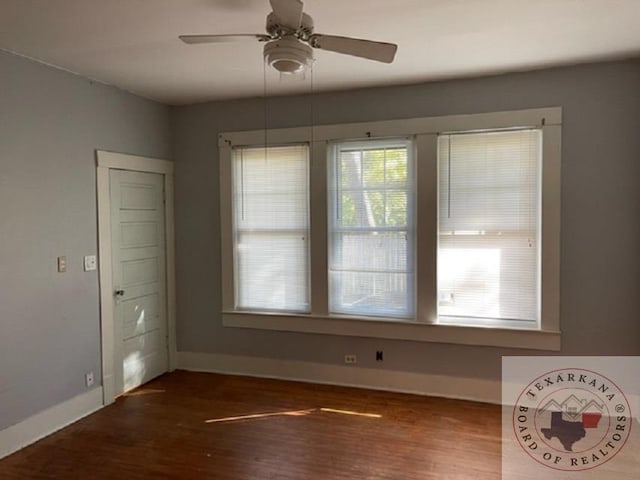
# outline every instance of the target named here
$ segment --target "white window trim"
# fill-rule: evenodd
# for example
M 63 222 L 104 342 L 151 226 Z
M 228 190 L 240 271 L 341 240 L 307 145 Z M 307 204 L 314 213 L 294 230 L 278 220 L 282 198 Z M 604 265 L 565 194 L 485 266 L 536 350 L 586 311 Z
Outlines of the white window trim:
M 408 235 L 412 237 L 408 242 L 408 260 L 411 264 L 412 270 L 408 272 L 410 280 L 408 291 L 409 303 L 406 314 L 388 315 L 388 319 L 411 321 L 415 315 L 416 281 L 415 272 L 417 263 L 415 259 L 415 222 L 416 201 L 415 194 L 416 189 L 415 174 L 416 163 L 414 145 L 412 139 L 405 137 L 378 140 L 378 144 L 370 144 L 371 140 L 342 141 L 329 143 L 327 150 L 327 163 L 329 176 L 335 175 L 338 149 L 343 145 L 359 149 L 393 145 L 407 149 L 407 177 L 404 187 L 408 195 L 407 202 L 408 209 L 407 214 L 407 224 L 403 227 L 377 226 L 370 228 L 379 232 L 391 232 L 399 229 L 406 230 Z M 328 198 L 329 208 L 327 218 L 327 224 L 331 223 L 334 231 L 348 231 L 353 227 L 342 227 L 335 219 L 338 206 L 334 198 Z M 335 311 L 330 315 L 368 317 L 360 313 L 350 313 L 345 310 L 341 312 Z M 327 186 L 327 191 L 333 196 L 336 192 Z M 329 245 L 329 259 L 333 245 Z M 378 319 L 386 315 L 374 315 Z
M 271 313 L 278 312 L 286 314 L 308 313 L 308 306 L 311 300 L 309 297 L 303 305 L 299 304 L 295 307 L 291 305 L 283 306 L 280 309 L 276 308 L 260 308 L 256 306 L 249 306 L 245 305 L 237 308 L 247 310 L 252 310 Z M 288 235 L 293 235 L 310 239 L 310 231 L 309 220 L 307 216 L 305 227 L 299 226 L 295 228 L 274 227 L 270 229 L 261 229 L 263 234 L 284 233 Z M 308 146 L 305 142 L 298 145 L 291 145 L 300 148 L 303 152 L 305 167 L 305 174 L 307 186 L 305 193 L 306 199 L 305 211 L 308 216 L 309 204 L 309 183 L 310 154 Z M 237 206 L 232 205 L 232 209 L 234 217 L 234 228 L 233 237 L 239 241 L 240 236 L 246 233 L 250 235 L 251 228 L 245 229 L 236 224 L 239 214 L 236 208 Z M 309 295 L 310 285 L 310 250 L 308 247 L 304 249 L 304 261 L 307 272 L 305 290 Z M 242 280 L 239 276 L 234 278 L 235 282 L 234 289 L 235 298 L 240 298 Z M 234 246 L 234 273 L 240 266 L 238 252 Z M 237 198 L 238 192 L 238 188 L 237 181 L 239 177 L 233 178 L 235 191 L 233 202 Z M 236 175 L 244 175 L 241 171 L 248 171 L 246 167 L 234 171 L 232 177 Z M 234 169 L 238 166 L 238 161 L 241 157 L 236 157 L 232 160 L 235 165 Z M 252 149 L 263 153 L 264 149 L 260 147 L 256 148 Z M 244 192 L 240 194 L 244 203 Z M 235 301 L 236 305 L 243 302 Z M 268 162 L 268 157 L 262 159 Z M 271 291 L 271 284 L 267 287 Z M 243 205 L 242 212 L 246 208 Z
M 562 112 L 560 107 L 524 110 L 334 125 L 223 133 L 219 135 L 222 297 L 222 320 L 224 326 L 245 328 L 432 342 L 552 350 L 560 350 L 560 218 L 561 133 Z M 541 324 L 539 329 L 446 325 L 437 323 L 435 252 L 437 248 L 437 182 L 427 180 L 437 178 L 437 134 L 445 132 L 521 128 L 540 127 L 543 131 L 542 215 Z M 417 269 L 416 281 L 419 289 L 416 299 L 416 318 L 412 321 L 328 315 L 328 289 L 326 275 L 328 263 L 327 246 L 327 172 L 326 163 L 328 143 L 334 141 L 392 137 L 404 137 L 414 135 L 417 149 L 416 174 L 418 185 L 430 187 L 417 189 L 416 262 L 423 267 Z M 264 144 L 266 132 L 269 144 L 307 142 L 311 144 L 310 174 L 312 179 L 310 190 L 311 270 L 312 271 L 311 313 L 291 315 L 236 311 L 234 307 L 232 185 L 232 151 L 233 147 Z M 419 291 L 433 291 L 434 295 L 421 295 Z

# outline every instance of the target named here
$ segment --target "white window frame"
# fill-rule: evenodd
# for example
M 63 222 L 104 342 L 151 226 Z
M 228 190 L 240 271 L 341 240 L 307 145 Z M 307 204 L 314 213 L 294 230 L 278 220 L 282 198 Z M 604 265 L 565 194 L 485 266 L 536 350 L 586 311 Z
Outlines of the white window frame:
M 238 251 L 235 242 L 238 242 L 243 230 L 238 223 L 237 219 L 238 213 L 234 208 L 234 269 L 237 269 L 239 265 Z M 285 232 L 297 236 L 310 238 L 310 232 L 307 224 L 307 228 L 299 228 L 295 229 L 287 228 L 274 228 L 268 232 L 262 232 L 274 234 Z M 306 144 L 302 143 L 290 146 L 303 147 L 305 151 L 306 169 L 307 182 L 306 187 L 307 212 L 308 214 L 309 185 L 309 161 L 310 155 Z M 292 313 L 308 313 L 307 307 L 296 309 L 291 308 L 287 309 L 280 309 L 274 308 L 270 309 L 256 308 L 256 311 L 279 312 L 287 314 Z M 240 296 L 240 291 L 241 285 L 240 278 L 235 277 L 234 294 L 236 307 L 239 311 L 243 309 L 237 300 Z M 309 248 L 307 247 L 304 257 L 306 262 L 307 276 L 307 295 L 309 292 L 310 280 Z M 237 197 L 237 192 L 234 192 L 234 202 Z M 238 159 L 234 159 L 234 164 L 237 160 Z M 236 170 L 235 175 L 239 174 Z M 275 149 L 280 146 L 274 146 Z M 233 179 L 235 185 L 236 179 Z
M 407 167 L 405 188 L 407 195 L 407 224 L 403 227 L 379 226 L 369 228 L 379 232 L 391 232 L 399 230 L 406 230 L 408 238 L 407 247 L 407 261 L 410 265 L 408 273 L 408 288 L 407 295 L 408 305 L 407 312 L 395 315 L 389 313 L 388 318 L 405 320 L 414 318 L 416 288 L 415 273 L 416 269 L 415 252 L 415 213 L 416 209 L 415 200 L 415 166 L 414 143 L 412 138 L 400 138 L 382 139 L 368 140 L 331 142 L 327 151 L 327 164 L 329 175 L 329 182 L 333 182 L 337 170 L 338 150 L 343 146 L 359 149 L 374 148 L 383 148 L 390 145 L 405 147 L 407 151 Z M 327 185 L 327 190 L 330 195 L 328 216 L 329 236 L 332 231 L 353 231 L 353 227 L 341 227 L 336 219 L 338 206 L 334 196 L 337 192 Z M 361 313 L 343 311 L 344 315 L 350 315 L 362 316 Z M 329 241 L 329 258 L 330 260 L 334 246 Z M 376 312 L 370 315 L 384 318 L 385 314 Z M 341 315 L 338 311 L 331 313 Z M 329 281 L 329 290 L 331 286 Z
M 232 189 L 232 151 L 233 147 L 264 145 L 265 130 L 223 133 L 219 135 L 222 295 L 222 320 L 224 326 L 273 330 L 473 345 L 480 345 L 560 351 L 560 228 L 561 144 L 562 111 L 560 107 L 525 110 L 384 121 L 268 130 L 269 144 L 278 145 L 305 142 L 310 143 L 310 225 L 311 311 L 307 314 L 288 314 L 238 311 L 234 309 L 234 284 Z M 541 316 L 539 329 L 498 326 L 465 326 L 437 323 L 437 283 L 436 268 L 438 220 L 437 139 L 439 133 L 503 129 L 510 128 L 539 128 L 543 131 L 541 229 Z M 415 253 L 417 290 L 414 319 L 407 320 L 330 315 L 328 311 L 327 178 L 327 154 L 332 142 L 408 136 L 415 138 L 417 198 Z

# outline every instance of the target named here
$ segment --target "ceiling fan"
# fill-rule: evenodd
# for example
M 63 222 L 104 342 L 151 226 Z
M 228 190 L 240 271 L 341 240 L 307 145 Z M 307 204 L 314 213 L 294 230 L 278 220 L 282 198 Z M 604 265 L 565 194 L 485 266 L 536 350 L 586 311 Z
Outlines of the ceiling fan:
M 260 42 L 266 42 L 264 48 L 264 57 L 266 62 L 281 73 L 293 74 L 303 71 L 313 60 L 313 48 L 325 50 L 354 56 L 386 63 L 391 63 L 394 59 L 397 48 L 395 44 L 338 36 L 313 33 L 314 26 L 312 17 L 303 12 L 303 2 L 299 0 L 270 0 L 272 12 L 268 14 L 266 21 L 266 34 L 180 35 L 182 41 L 188 44 L 222 43 L 246 40 L 256 40 Z

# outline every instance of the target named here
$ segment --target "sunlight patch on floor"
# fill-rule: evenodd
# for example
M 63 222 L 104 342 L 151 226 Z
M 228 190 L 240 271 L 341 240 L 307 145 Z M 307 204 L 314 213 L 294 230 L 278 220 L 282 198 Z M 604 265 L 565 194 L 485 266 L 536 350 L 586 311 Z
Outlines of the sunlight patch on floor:
M 123 396 L 139 396 L 166 392 L 166 390 L 162 389 L 143 389 L 141 390 L 136 390 L 129 392 L 123 394 Z
M 364 417 L 369 418 L 382 418 L 383 415 L 371 413 L 363 413 L 354 411 L 329 408 L 323 408 L 316 408 L 301 410 L 296 410 L 277 412 L 273 412 L 233 416 L 214 419 L 209 419 L 204 422 L 208 424 L 229 422 L 260 419 L 272 417 L 289 416 L 297 417 L 319 412 L 322 413 L 330 413 Z
M 210 419 L 205 421 L 205 423 L 217 423 L 256 419 L 279 416 L 303 416 L 311 413 L 316 409 L 310 409 L 306 410 L 299 410 L 279 412 L 274 412 L 255 414 L 228 417 L 216 419 Z
M 368 413 L 363 413 L 352 411 L 342 410 L 327 408 L 320 408 L 320 411 L 324 412 L 341 414 L 357 416 L 361 416 L 371 418 L 382 418 L 382 415 L 378 414 Z

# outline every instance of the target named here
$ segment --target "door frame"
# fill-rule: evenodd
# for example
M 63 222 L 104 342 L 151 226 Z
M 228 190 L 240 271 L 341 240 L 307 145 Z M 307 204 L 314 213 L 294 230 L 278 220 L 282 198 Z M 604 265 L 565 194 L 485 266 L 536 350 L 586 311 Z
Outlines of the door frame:
M 115 327 L 113 297 L 113 284 L 110 181 L 109 171 L 113 169 L 147 173 L 163 174 L 165 198 L 165 225 L 166 295 L 168 346 L 168 370 L 172 372 L 176 368 L 177 355 L 176 332 L 175 281 L 175 234 L 174 211 L 174 164 L 170 161 L 146 157 L 99 150 L 96 150 L 96 169 L 98 220 L 98 244 L 101 333 L 103 405 L 113 404 L 116 396 L 115 387 L 115 369 L 119 368 L 116 364 L 123 360 L 116 358 L 115 341 Z

